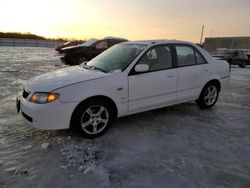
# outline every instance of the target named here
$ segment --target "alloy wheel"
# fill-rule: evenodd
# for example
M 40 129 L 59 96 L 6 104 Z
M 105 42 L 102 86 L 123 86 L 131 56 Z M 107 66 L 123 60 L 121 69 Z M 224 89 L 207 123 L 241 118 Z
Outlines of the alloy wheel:
M 206 91 L 204 96 L 204 100 L 205 104 L 209 106 L 213 104 L 216 100 L 218 95 L 218 92 L 216 86 L 212 85 L 208 87 Z
M 101 105 L 93 105 L 86 109 L 82 115 L 81 120 L 81 126 L 84 132 L 93 135 L 97 134 L 103 131 L 107 125 L 109 121 L 109 114 L 108 109 Z

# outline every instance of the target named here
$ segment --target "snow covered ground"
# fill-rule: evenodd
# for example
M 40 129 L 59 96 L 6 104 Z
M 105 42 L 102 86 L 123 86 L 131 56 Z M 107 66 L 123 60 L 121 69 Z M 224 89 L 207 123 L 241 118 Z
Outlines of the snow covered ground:
M 103 136 L 94 140 L 83 139 L 80 135 L 67 130 L 59 131 L 41 131 L 33 128 L 29 125 L 16 113 L 15 104 L 15 98 L 26 79 L 65 66 L 60 63 L 59 58 L 53 49 L 41 48 L 1 47 L 0 52 L 0 187 L 36 187 L 40 188 L 45 187 L 126 187 L 167 187 L 176 188 L 195 187 L 199 188 L 250 187 L 250 67 L 243 69 L 236 66 L 232 68 L 231 81 L 227 89 L 223 91 L 216 106 L 209 110 L 201 110 L 192 102 L 165 108 L 118 119 L 107 133 Z

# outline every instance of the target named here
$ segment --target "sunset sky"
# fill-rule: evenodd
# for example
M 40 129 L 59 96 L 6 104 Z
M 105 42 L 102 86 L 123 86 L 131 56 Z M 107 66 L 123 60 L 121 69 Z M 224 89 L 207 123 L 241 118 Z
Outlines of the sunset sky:
M 187 40 L 197 42 L 200 40 L 201 27 L 205 24 L 205 37 L 240 36 L 250 36 L 250 0 L 153 0 L 59 0 L 0 0 L 0 32 L 28 32 L 48 37 L 61 37 L 85 39 L 94 37 L 99 38 L 107 36 L 115 36 L 127 38 L 130 40 L 149 39 L 174 39 Z

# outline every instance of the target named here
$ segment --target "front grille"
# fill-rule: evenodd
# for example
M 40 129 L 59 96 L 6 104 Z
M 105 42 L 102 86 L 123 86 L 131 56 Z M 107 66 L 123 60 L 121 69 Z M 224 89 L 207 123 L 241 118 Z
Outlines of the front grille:
M 26 99 L 30 93 L 31 92 L 29 92 L 24 89 L 23 90 L 22 95 L 24 99 Z
M 29 116 L 22 112 L 22 116 L 27 120 L 32 123 L 33 121 L 33 119 Z

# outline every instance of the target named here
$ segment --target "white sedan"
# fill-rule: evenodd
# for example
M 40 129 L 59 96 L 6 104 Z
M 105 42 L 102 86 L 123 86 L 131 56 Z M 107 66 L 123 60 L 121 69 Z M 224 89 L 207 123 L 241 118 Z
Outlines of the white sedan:
M 77 128 L 85 137 L 92 138 L 102 135 L 109 127 L 112 121 L 116 118 L 136 113 L 194 100 L 202 108 L 211 108 L 216 102 L 220 92 L 224 85 L 229 79 L 229 64 L 223 61 L 213 59 L 210 54 L 198 46 L 188 42 L 163 40 L 165 41 L 151 41 L 129 42 L 122 43 L 114 46 L 90 61 L 77 66 L 65 68 L 30 79 L 24 87 L 21 96 L 17 98 L 17 107 L 25 119 L 32 123 L 34 127 L 47 130 L 58 129 Z

